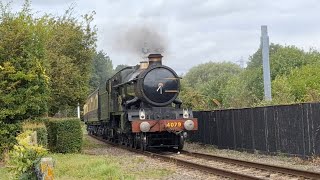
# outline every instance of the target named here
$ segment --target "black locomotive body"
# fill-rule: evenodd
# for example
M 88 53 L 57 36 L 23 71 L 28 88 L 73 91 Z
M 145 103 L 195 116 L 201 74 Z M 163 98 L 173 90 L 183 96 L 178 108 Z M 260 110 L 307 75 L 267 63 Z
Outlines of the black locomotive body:
M 84 107 L 84 120 L 87 124 L 88 132 L 105 138 L 109 140 L 144 150 L 150 147 L 175 147 L 182 149 L 187 135 L 187 131 L 197 130 L 198 124 L 197 119 L 193 117 L 192 111 L 181 108 L 181 101 L 177 98 L 180 88 L 180 80 L 176 73 L 169 67 L 162 65 L 162 54 L 149 54 L 149 61 L 144 61 L 139 65 L 125 68 L 121 70 L 103 84 L 89 96 Z

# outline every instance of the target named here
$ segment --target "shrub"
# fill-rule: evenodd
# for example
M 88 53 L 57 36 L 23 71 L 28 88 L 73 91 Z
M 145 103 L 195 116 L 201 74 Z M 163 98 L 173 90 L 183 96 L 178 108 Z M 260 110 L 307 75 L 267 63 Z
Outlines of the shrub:
M 46 124 L 46 125 L 48 132 L 48 147 L 52 152 L 65 153 L 70 153 L 79 152 L 81 151 L 82 143 L 83 140 L 82 137 L 83 136 L 81 127 L 79 119 L 50 119 Z
M 16 138 L 17 134 L 21 131 L 21 124 L 15 123 L 17 124 L 11 124 L 0 121 L 0 159 L 3 159 L 3 155 L 4 153 L 9 151 L 17 142 L 15 136 Z
M 23 125 L 23 129 L 24 131 L 29 130 L 38 132 L 37 133 L 37 143 L 45 148 L 47 148 L 47 136 L 48 136 L 46 127 L 44 123 L 25 122 Z
M 9 165 L 10 171 L 16 179 L 36 179 L 35 167 L 43 156 L 47 153 L 47 150 L 42 147 L 37 145 L 37 143 L 33 142 L 32 134 L 35 132 L 29 130 L 17 136 L 18 145 L 14 145 L 13 151 L 12 149 L 9 154 L 10 156 Z

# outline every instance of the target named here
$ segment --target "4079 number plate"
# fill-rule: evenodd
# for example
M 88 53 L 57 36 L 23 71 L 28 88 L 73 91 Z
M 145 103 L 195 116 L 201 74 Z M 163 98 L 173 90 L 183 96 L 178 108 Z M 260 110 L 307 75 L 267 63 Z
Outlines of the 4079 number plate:
M 177 127 L 182 127 L 182 122 L 167 122 L 166 125 L 166 127 L 172 128 Z

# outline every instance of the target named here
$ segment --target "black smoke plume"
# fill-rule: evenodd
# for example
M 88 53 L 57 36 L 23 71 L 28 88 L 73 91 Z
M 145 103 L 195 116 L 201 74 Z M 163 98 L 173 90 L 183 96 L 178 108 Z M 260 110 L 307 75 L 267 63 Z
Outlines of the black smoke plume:
M 153 25 L 149 24 L 151 25 L 137 25 L 130 27 L 127 28 L 119 34 L 119 37 L 117 38 L 115 46 L 117 47 L 117 50 L 140 56 L 144 54 L 157 53 L 162 53 L 166 52 L 168 43 L 167 38 L 164 32 L 160 30 L 159 26 Z

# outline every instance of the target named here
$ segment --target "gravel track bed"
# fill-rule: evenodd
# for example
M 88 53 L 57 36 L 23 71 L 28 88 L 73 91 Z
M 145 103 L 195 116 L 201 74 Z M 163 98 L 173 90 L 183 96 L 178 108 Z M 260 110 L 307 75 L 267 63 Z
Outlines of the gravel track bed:
M 289 157 L 282 155 L 273 156 L 269 155 L 264 155 L 256 153 L 254 154 L 232 150 L 226 150 L 218 149 L 211 145 L 202 145 L 195 143 L 185 143 L 184 151 L 185 150 L 193 152 L 204 153 L 226 157 L 234 158 L 236 159 L 262 163 L 287 167 L 299 169 L 303 170 L 307 170 L 311 171 L 320 172 L 320 157 L 318 157 L 307 159 L 302 159 L 298 157 Z
M 133 171 L 135 172 L 144 171 L 147 169 L 161 170 L 166 169 L 164 170 L 172 171 L 172 174 L 168 176 L 159 179 L 172 180 L 190 180 L 201 179 L 212 180 L 229 179 L 225 178 L 200 171 L 182 167 L 170 162 L 166 162 L 152 158 L 141 155 L 138 155 L 135 153 L 106 144 L 102 142 L 91 137 L 87 137 L 95 143 L 103 145 L 103 146 L 98 148 L 84 149 L 83 152 L 84 154 L 95 155 L 99 155 L 114 156 L 119 157 L 120 164 L 126 167 L 127 171 Z M 153 179 L 155 178 L 150 178 L 146 177 L 145 179 Z M 133 167 L 131 162 L 135 162 Z
M 212 167 L 213 167 L 230 171 L 248 175 L 256 177 L 265 179 L 280 180 L 297 180 L 300 178 L 289 175 L 273 172 L 268 171 L 250 167 L 243 166 L 227 163 L 221 161 L 217 161 L 204 159 L 193 157 L 183 154 L 174 154 L 169 156 L 187 161 L 205 165 Z

